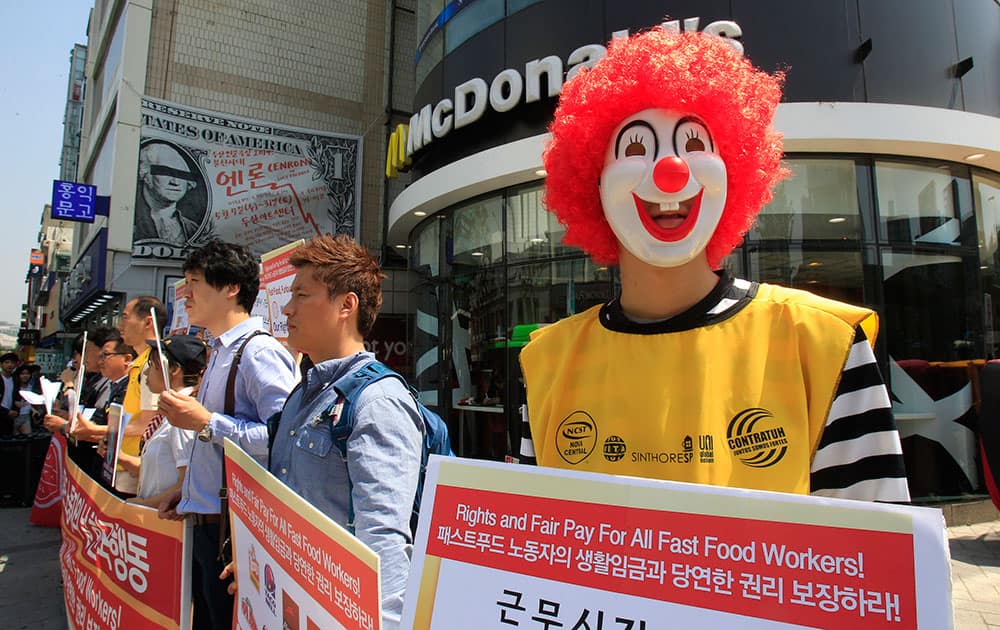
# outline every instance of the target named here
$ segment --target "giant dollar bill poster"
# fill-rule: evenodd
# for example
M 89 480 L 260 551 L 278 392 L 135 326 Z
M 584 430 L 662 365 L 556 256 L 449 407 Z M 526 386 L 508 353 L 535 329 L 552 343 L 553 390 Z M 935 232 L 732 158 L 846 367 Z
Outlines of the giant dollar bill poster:
M 246 245 L 258 255 L 295 240 L 325 233 L 347 233 L 357 238 L 359 208 L 358 185 L 361 175 L 361 138 L 354 136 L 301 129 L 207 111 L 145 97 L 142 101 L 142 123 L 133 231 L 133 258 L 183 258 L 190 249 L 214 237 Z

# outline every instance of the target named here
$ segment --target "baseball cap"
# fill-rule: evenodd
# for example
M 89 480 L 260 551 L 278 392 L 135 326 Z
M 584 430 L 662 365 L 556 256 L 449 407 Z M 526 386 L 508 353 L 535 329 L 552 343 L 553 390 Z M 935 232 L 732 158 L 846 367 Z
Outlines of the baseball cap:
M 198 374 L 205 368 L 207 360 L 207 344 L 195 335 L 185 334 L 169 336 L 161 342 L 163 352 L 170 362 L 180 365 L 185 374 Z M 152 348 L 156 349 L 156 340 L 145 340 Z

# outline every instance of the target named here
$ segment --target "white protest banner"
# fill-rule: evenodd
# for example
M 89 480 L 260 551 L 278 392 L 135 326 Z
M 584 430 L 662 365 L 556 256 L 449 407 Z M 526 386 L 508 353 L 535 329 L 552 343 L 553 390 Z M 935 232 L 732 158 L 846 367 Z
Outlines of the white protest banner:
M 107 442 L 107 451 L 102 466 L 102 478 L 114 487 L 118 478 L 118 471 L 124 470 L 118 463 L 121 448 L 130 415 L 124 412 L 123 404 L 111 403 L 109 407 L 107 418 L 108 431 L 106 436 Z
M 282 311 L 289 300 L 291 295 L 291 286 L 297 270 L 289 264 L 289 259 L 293 251 L 304 245 L 305 241 L 301 239 L 264 254 L 261 258 L 261 284 L 267 297 L 270 332 L 280 342 L 287 344 L 288 335 L 287 320 Z
M 184 258 L 188 252 L 214 238 L 247 246 L 258 255 L 297 239 L 328 233 L 345 233 L 358 238 L 362 149 L 361 137 L 290 127 L 143 97 L 141 103 L 141 129 L 133 228 L 133 258 Z
M 952 623 L 949 554 L 940 510 L 708 486 L 432 456 L 428 469 L 402 627 L 421 629 L 523 626 L 539 620 L 569 628 L 656 628 L 669 618 L 671 627 L 734 628 L 950 628 Z
M 238 585 L 235 629 L 273 628 L 374 630 L 381 627 L 381 603 L 380 566 L 377 554 L 278 480 L 227 438 L 225 445 L 225 457 L 234 559 L 236 563 Z

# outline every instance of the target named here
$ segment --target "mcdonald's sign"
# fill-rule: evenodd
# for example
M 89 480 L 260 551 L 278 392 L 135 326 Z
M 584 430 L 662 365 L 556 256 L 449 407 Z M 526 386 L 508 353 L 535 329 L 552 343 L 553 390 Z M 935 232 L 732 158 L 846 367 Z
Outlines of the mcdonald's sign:
M 405 124 L 398 124 L 389 139 L 386 159 L 385 172 L 386 178 L 392 179 L 396 177 L 400 171 L 406 172 L 412 161 L 407 154 L 407 138 L 409 127 Z

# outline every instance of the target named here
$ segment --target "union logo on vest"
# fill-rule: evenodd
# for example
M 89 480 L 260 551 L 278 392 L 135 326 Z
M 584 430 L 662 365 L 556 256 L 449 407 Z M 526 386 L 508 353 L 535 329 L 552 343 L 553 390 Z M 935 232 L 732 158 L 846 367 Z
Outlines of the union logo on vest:
M 597 443 L 597 431 L 596 422 L 587 412 L 577 410 L 571 414 L 561 422 L 557 430 L 556 441 L 558 453 L 566 462 L 574 465 L 580 463 L 592 453 Z
M 782 459 L 788 450 L 788 439 L 784 428 L 776 423 L 772 414 L 764 408 L 749 408 L 738 413 L 731 420 L 727 429 L 727 442 L 732 454 L 747 466 L 755 468 L 766 468 L 774 465 Z

